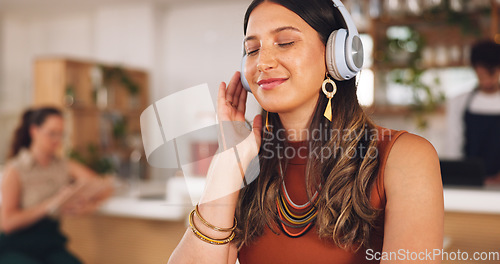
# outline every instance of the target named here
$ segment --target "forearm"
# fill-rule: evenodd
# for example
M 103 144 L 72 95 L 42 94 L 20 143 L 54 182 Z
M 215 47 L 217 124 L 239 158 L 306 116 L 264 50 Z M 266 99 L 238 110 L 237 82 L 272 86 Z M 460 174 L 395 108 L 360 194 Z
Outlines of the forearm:
M 237 163 L 234 149 L 230 149 L 217 154 L 213 159 L 208 172 L 205 190 L 199 203 L 199 210 L 200 214 L 206 221 L 215 226 L 227 228 L 233 226 L 236 203 L 238 198 L 239 191 L 242 185 L 244 176 L 242 172 L 246 171 L 250 162 L 257 154 L 257 147 L 253 145 L 255 141 L 245 140 L 236 147 L 241 162 Z M 203 241 L 194 235 L 189 227 L 170 259 L 168 263 L 227 263 L 229 255 L 229 250 L 230 244 L 220 245 L 213 245 Z M 210 238 L 219 239 L 223 239 L 230 236 L 232 232 L 224 232 L 216 231 L 204 225 L 196 215 L 193 218 L 193 223 L 199 231 Z
M 47 200 L 37 205 L 30 208 L 24 209 L 19 210 L 11 212 L 3 212 L 2 221 L 2 230 L 6 233 L 10 233 L 24 229 L 32 225 L 40 220 L 46 216 L 50 210 L 50 201 Z
M 110 197 L 111 197 L 114 191 L 113 182 L 112 184 L 113 178 L 106 178 L 104 179 L 98 178 L 92 180 L 96 182 L 88 187 L 89 190 L 85 190 L 85 196 L 83 196 L 78 199 L 73 200 L 72 203 L 66 205 L 60 209 L 61 214 L 66 214 L 81 215 L 90 214 L 96 211 L 101 205 L 105 201 Z

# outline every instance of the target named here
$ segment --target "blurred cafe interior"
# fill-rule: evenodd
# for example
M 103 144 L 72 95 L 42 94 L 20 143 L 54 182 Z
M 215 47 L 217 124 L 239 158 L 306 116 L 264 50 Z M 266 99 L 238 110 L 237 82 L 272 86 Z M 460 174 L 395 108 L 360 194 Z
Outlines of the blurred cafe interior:
M 165 156 L 164 167 L 153 166 L 147 162 L 141 134 L 141 113 L 158 100 L 191 87 L 207 83 L 214 105 L 219 83 L 228 80 L 241 66 L 243 30 L 243 17 L 250 0 L 92 0 L 82 1 L 60 0 L 0 0 L 0 125 L 0 178 L 9 159 L 13 136 L 26 109 L 50 105 L 59 109 L 64 120 L 59 153 L 91 169 L 93 176 L 109 179 L 114 191 L 92 214 L 62 216 L 61 229 L 68 239 L 67 249 L 85 264 L 107 263 L 165 263 L 187 228 L 186 217 L 203 190 L 204 178 L 210 162 L 207 153 L 213 153 L 218 147 L 216 135 L 194 134 L 176 142 L 185 151 Z M 498 47 L 485 45 L 485 39 L 500 46 L 500 0 L 344 0 L 361 35 L 365 51 L 365 63 L 358 79 L 358 100 L 376 123 L 382 126 L 418 134 L 431 142 L 439 154 L 444 187 L 445 223 L 444 251 L 500 251 L 500 154 L 493 149 L 465 150 L 465 115 L 488 114 L 497 125 L 478 128 L 476 136 L 487 130 L 498 136 L 500 132 L 500 117 L 499 62 L 493 83 L 497 91 L 477 93 L 476 103 L 468 97 L 482 83 L 470 60 L 476 43 L 484 43 L 482 58 L 500 58 Z M 215 111 L 186 98 L 167 114 L 172 119 L 187 113 L 208 124 L 215 120 Z M 249 94 L 246 117 L 250 121 L 261 109 L 254 97 Z M 178 166 L 184 155 L 204 160 L 193 166 Z M 475 151 L 477 156 L 486 158 L 470 158 L 468 154 Z M 484 260 L 476 263 L 497 263 Z

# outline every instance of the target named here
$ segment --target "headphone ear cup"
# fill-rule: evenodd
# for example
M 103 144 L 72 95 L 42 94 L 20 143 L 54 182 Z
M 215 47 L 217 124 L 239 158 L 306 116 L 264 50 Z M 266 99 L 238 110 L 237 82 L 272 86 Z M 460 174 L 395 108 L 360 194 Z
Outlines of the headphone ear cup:
M 328 71 L 333 78 L 339 81 L 347 80 L 353 78 L 356 74 L 356 72 L 351 71 L 347 65 L 346 56 L 346 41 L 348 33 L 346 29 L 339 29 L 331 33 L 326 46 L 326 62 Z
M 244 55 L 242 59 L 241 65 L 240 78 L 243 88 L 249 92 L 252 93 L 251 89 L 250 88 L 249 84 L 244 74 L 245 72 L 245 67 L 247 56 L 248 55 Z
M 336 35 L 338 31 L 336 30 L 331 33 L 327 42 L 326 49 L 326 61 L 327 69 L 330 75 L 335 79 L 340 81 L 342 78 L 339 74 L 337 68 L 335 60 L 335 41 Z

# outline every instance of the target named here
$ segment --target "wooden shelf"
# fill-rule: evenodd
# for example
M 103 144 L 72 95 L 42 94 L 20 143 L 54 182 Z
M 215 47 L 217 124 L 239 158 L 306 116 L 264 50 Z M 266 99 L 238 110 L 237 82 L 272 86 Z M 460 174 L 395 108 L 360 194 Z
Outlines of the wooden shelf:
M 376 70 L 381 71 L 389 71 L 399 69 L 406 69 L 410 68 L 410 66 L 406 64 L 393 64 L 395 63 L 390 64 L 383 62 L 374 62 L 373 67 L 371 68 L 376 68 Z M 422 68 L 427 70 L 434 69 L 443 69 L 452 68 L 469 67 L 470 65 L 463 63 L 449 63 L 445 65 L 426 65 L 422 66 Z
M 64 143 L 66 153 L 73 151 L 80 153 L 86 153 L 90 145 L 95 146 L 100 155 L 112 155 L 121 159 L 120 163 L 129 163 L 129 157 L 133 147 L 126 144 L 128 136 L 140 136 L 140 114 L 148 105 L 148 94 L 149 80 L 148 73 L 142 70 L 131 68 L 99 63 L 99 62 L 57 57 L 45 57 L 34 60 L 34 106 L 54 106 L 64 110 L 68 136 Z M 115 79 L 105 81 L 103 69 L 121 69 L 129 80 L 138 88 L 137 94 L 131 94 L 125 82 Z M 97 92 L 104 90 L 106 104 L 97 104 Z M 123 138 L 115 138 L 112 130 L 120 125 Z M 101 74 L 103 78 L 95 78 L 96 72 Z M 96 80 L 101 79 L 100 85 Z
M 435 26 L 444 25 L 449 25 L 448 18 L 443 12 L 439 13 L 424 12 L 422 15 L 416 16 L 417 15 L 398 16 L 392 17 L 387 15 L 372 19 L 377 25 L 388 26 L 408 25 L 417 26 L 422 26 L 426 27 L 429 25 Z M 459 14 L 465 16 L 470 19 L 477 20 L 482 18 L 485 14 L 480 10 L 472 12 L 464 12 Z
M 408 26 L 417 33 L 416 41 L 420 37 L 423 41 L 423 48 L 419 49 L 421 61 L 418 67 L 425 70 L 432 69 L 443 69 L 469 66 L 470 47 L 479 39 L 494 38 L 500 39 L 500 35 L 498 31 L 500 10 L 496 1 L 492 0 L 490 16 L 484 16 L 484 10 L 479 10 L 472 12 L 464 12 L 463 16 L 478 26 L 476 30 L 477 34 L 464 34 L 463 29 L 459 23 L 450 23 L 448 14 L 443 13 L 434 13 L 426 12 L 419 16 L 397 16 L 391 17 L 386 15 L 372 19 L 369 33 L 373 39 L 373 63 L 372 68 L 375 80 L 375 93 L 387 84 L 386 75 L 390 70 L 411 68 L 410 61 L 412 54 L 404 51 L 399 52 L 389 48 L 389 43 L 387 37 L 387 29 L 393 26 Z M 373 107 L 367 108 L 367 112 L 377 115 L 405 115 L 410 114 L 410 106 L 380 106 L 376 100 Z M 387 0 L 381 0 L 381 6 L 383 6 Z

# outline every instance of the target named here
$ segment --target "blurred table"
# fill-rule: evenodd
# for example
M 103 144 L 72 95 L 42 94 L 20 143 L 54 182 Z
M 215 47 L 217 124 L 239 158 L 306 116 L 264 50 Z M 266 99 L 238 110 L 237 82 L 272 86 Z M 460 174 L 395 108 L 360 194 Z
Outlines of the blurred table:
M 491 214 L 500 214 L 500 188 L 496 187 L 448 187 L 444 186 L 444 201 L 445 211 L 450 212 L 480 213 Z

